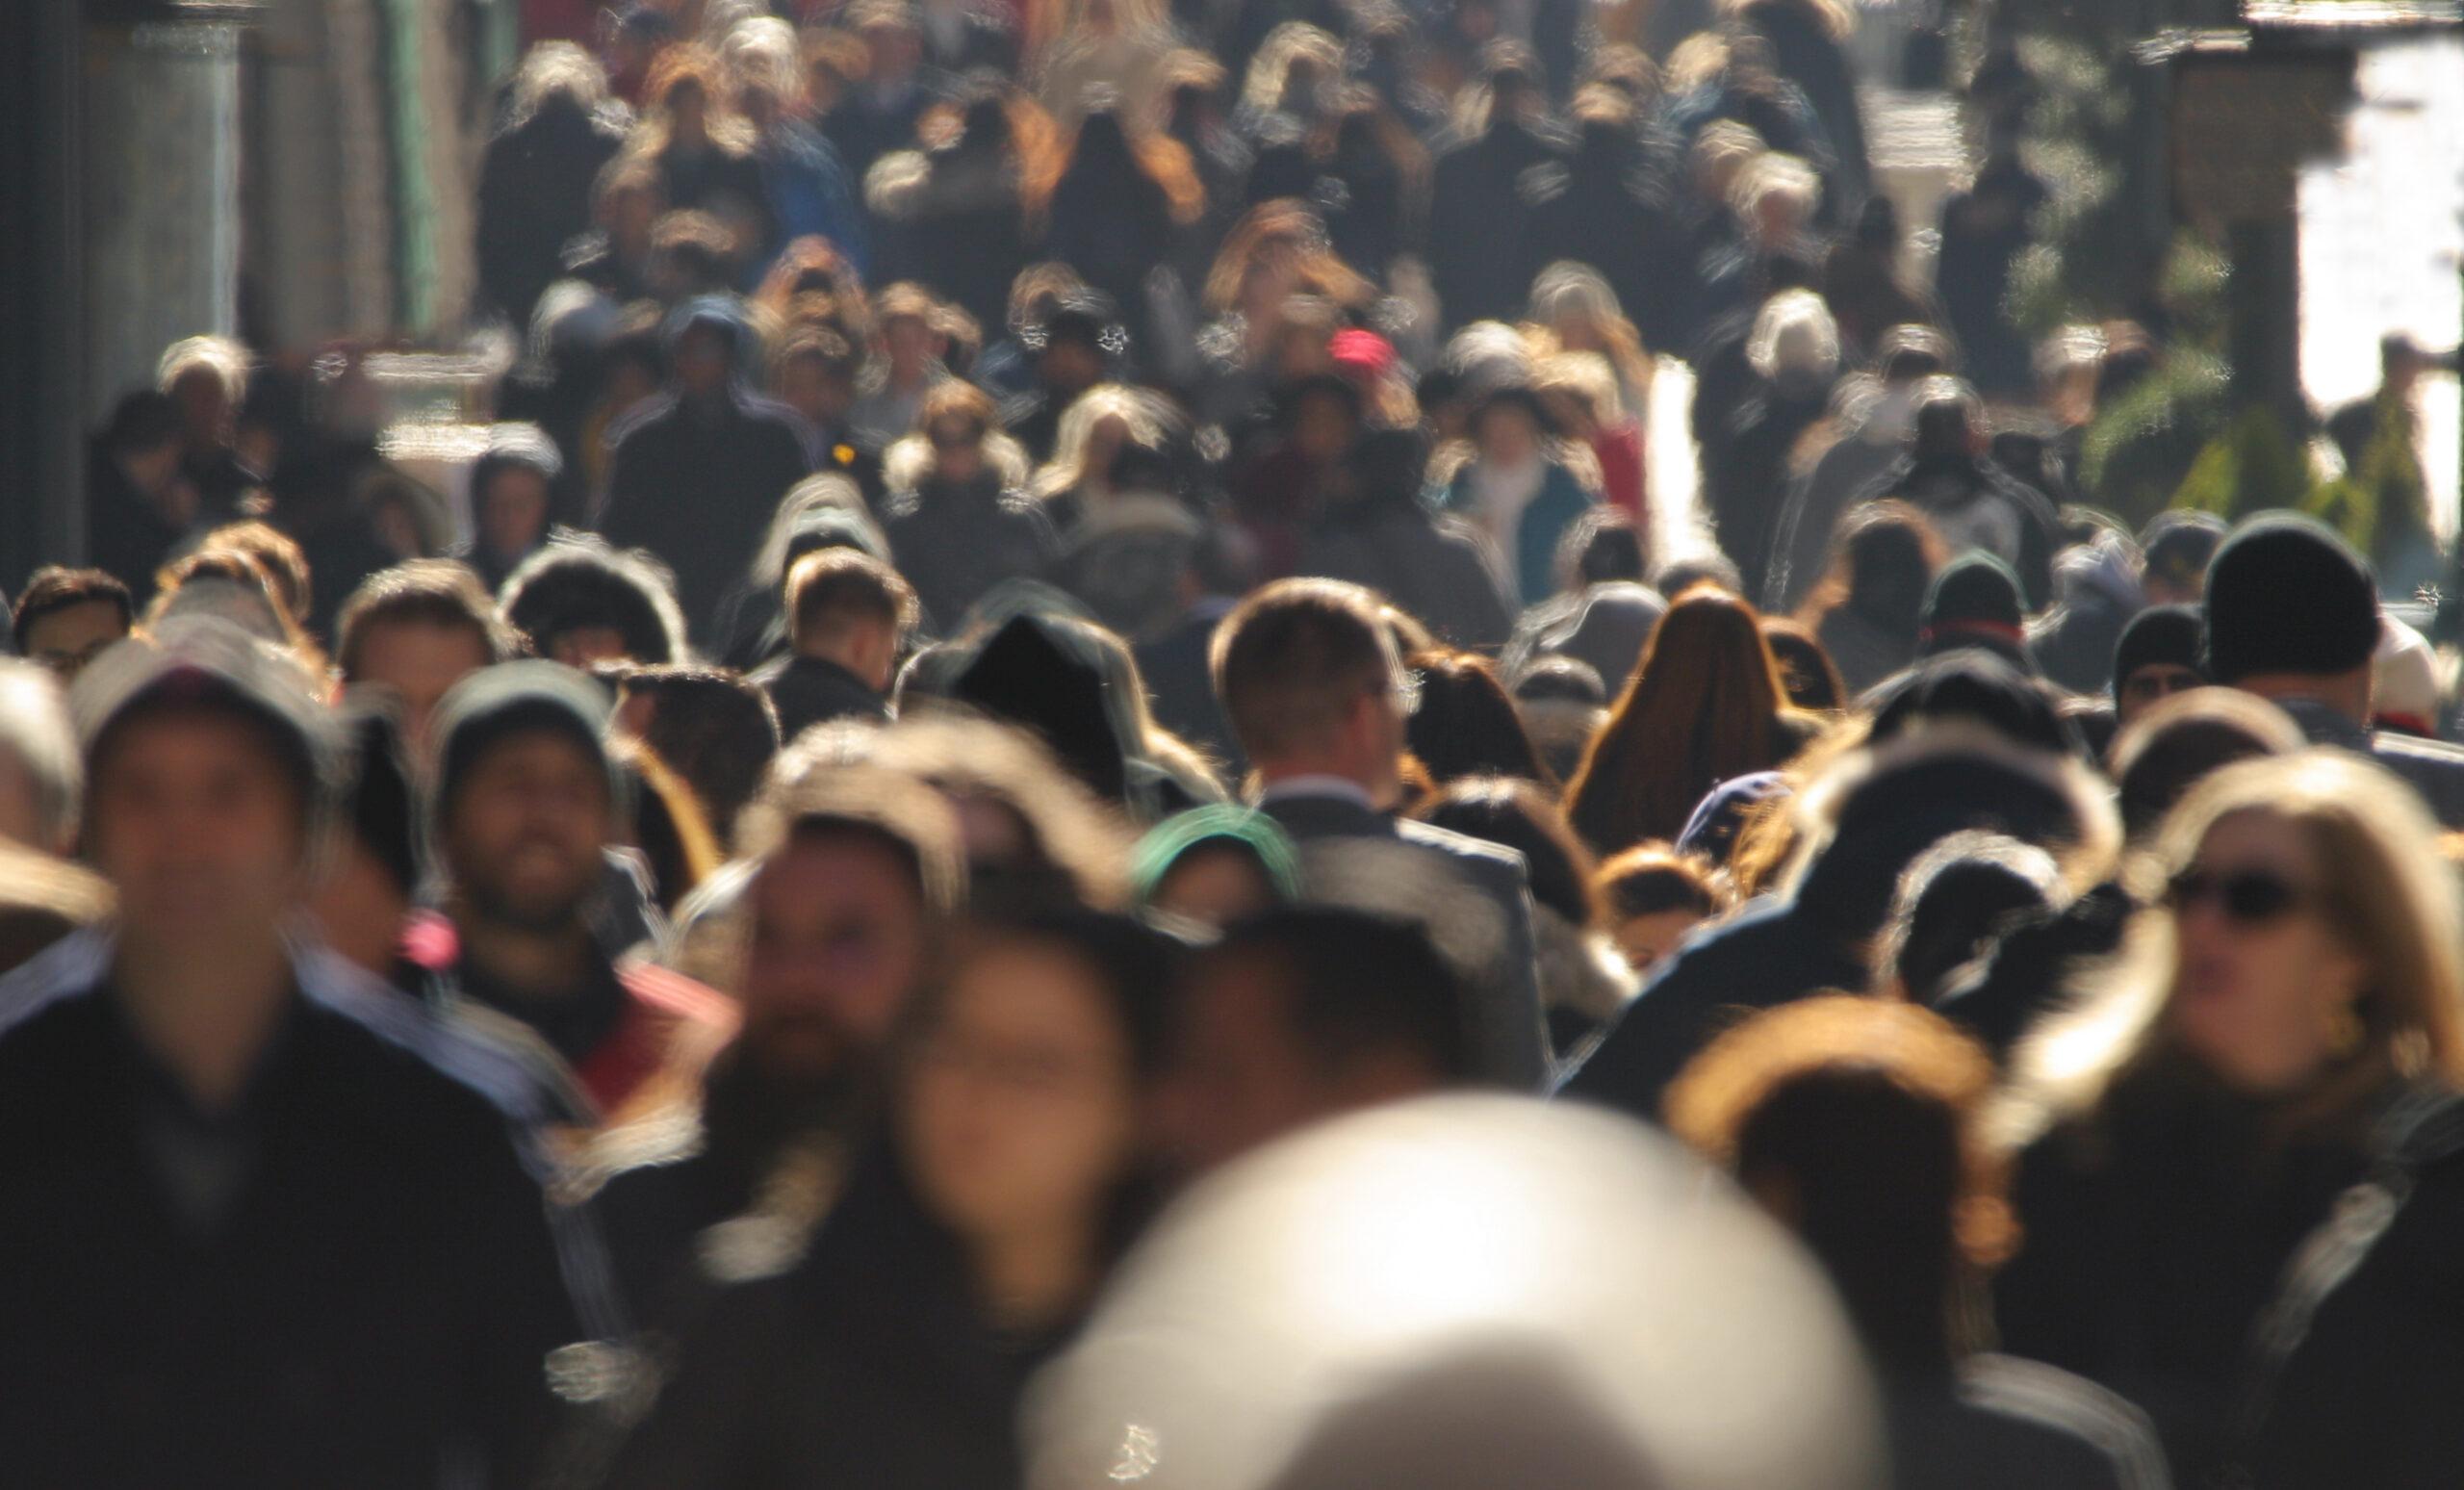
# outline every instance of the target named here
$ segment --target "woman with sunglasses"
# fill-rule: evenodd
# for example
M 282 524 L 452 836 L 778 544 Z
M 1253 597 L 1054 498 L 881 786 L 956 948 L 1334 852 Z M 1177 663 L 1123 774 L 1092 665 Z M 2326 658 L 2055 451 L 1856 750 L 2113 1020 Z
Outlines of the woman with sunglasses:
M 2179 1483 L 2281 1487 L 2454 1485 L 2464 1468 L 2464 916 L 2426 809 L 2398 780 L 2356 755 L 2312 751 L 2233 764 L 2200 784 L 2165 822 L 2134 889 L 2150 904 L 2074 1013 L 2053 1019 L 2019 1054 L 2015 1123 L 2042 1130 L 2022 1158 L 2016 1198 L 2025 1243 L 1996 1290 L 2005 1348 L 2092 1375 L 2146 1408 L 2164 1434 Z

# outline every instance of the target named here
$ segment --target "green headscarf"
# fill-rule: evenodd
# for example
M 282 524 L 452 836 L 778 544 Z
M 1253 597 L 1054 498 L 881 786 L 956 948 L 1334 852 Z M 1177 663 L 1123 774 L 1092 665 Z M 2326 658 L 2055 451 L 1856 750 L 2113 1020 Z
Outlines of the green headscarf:
M 1272 819 L 1252 808 L 1216 803 L 1186 810 L 1160 822 L 1141 838 L 1132 854 L 1132 886 L 1141 904 L 1147 903 L 1176 865 L 1195 848 L 1221 843 L 1246 850 L 1257 861 L 1280 899 L 1289 902 L 1300 897 L 1298 860 L 1291 840 Z

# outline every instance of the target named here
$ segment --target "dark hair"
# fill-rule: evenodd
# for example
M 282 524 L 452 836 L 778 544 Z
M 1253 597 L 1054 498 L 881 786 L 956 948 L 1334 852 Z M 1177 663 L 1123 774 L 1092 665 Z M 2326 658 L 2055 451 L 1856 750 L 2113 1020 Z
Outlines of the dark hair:
M 1647 574 L 1645 536 L 1631 514 L 1621 508 L 1601 503 L 1585 510 L 1566 530 L 1556 553 L 1556 569 L 1572 576 L 1572 587 L 1578 590 L 1607 581 L 1643 581 Z
M 1817 628 L 1833 610 L 1843 608 L 1878 625 L 1901 629 L 1912 650 L 1932 578 L 1946 559 L 1944 545 L 1930 521 L 1916 507 L 1894 499 L 1867 503 L 1842 522 L 1834 538 L 1827 572 L 1808 599 L 1799 618 Z
M 621 682 L 624 697 L 650 697 L 655 705 L 642 737 L 660 761 L 683 779 L 697 796 L 713 832 L 723 840 L 732 836 L 738 814 L 752 799 L 780 746 L 778 719 L 766 693 L 739 673 L 720 667 L 672 664 L 633 670 Z
M 13 640 L 19 653 L 28 651 L 30 630 L 44 618 L 85 604 L 107 603 L 116 608 L 123 632 L 134 625 L 134 603 L 126 583 L 100 569 L 74 569 L 52 564 L 35 571 L 16 602 L 12 616 Z
M 1653 842 L 1627 849 L 1603 862 L 1594 877 L 1594 889 L 1610 916 L 1622 920 L 1685 909 L 1707 916 L 1719 910 L 1719 897 L 1709 867 L 1701 861 Z
M 102 432 L 102 443 L 112 453 L 126 455 L 155 450 L 180 439 L 183 426 L 178 405 L 168 394 L 150 388 L 140 388 L 122 397 L 114 406 Z
M 1505 776 L 1554 785 L 1493 664 L 1475 653 L 1443 650 L 1414 654 L 1405 663 L 1420 679 L 1420 704 L 1407 720 L 1407 746 L 1440 784 L 1474 776 Z
M 2157 516 L 2143 532 L 2143 571 L 2150 578 L 2159 578 L 2176 584 L 2186 584 L 2203 578 L 2229 529 L 2222 519 L 2210 513 L 2173 510 Z
M 1466 1013 L 1470 996 L 1459 977 L 1418 927 L 1362 912 L 1328 906 L 1305 905 L 1274 909 L 1233 926 L 1204 960 L 1209 966 L 1244 957 L 1264 959 L 1285 977 L 1284 1014 L 1298 1045 L 1315 1055 L 1322 1069 L 1335 1069 L 1378 1052 L 1400 1049 L 1415 1053 L 1449 1081 L 1467 1077 L 1472 1069 Z
M 1599 920 L 1601 908 L 1595 889 L 1596 861 L 1574 833 L 1556 803 L 1529 781 L 1493 776 L 1464 779 L 1448 784 L 1435 798 L 1415 808 L 1412 815 L 1420 820 L 1520 852 L 1526 862 L 1532 901 L 1579 929 Z
M 902 636 L 912 630 L 919 617 L 919 603 L 911 586 L 890 566 L 856 548 L 822 548 L 798 557 L 792 564 L 786 581 L 786 611 L 791 638 L 822 633 L 849 620 L 879 622 Z
M 1846 684 L 1827 651 L 1811 631 L 1798 622 L 1784 618 L 1765 616 L 1760 627 L 1781 672 L 1782 681 L 1791 704 L 1800 708 L 1830 712 L 1841 710 L 1848 705 Z
M 1791 714 L 1777 666 L 1753 607 L 1731 593 L 1700 585 L 1679 596 L 1655 630 L 1635 671 L 1565 792 L 1569 817 L 1596 852 L 1614 853 L 1645 839 L 1674 840 L 1709 789 L 1727 780 L 1784 764 L 1798 741 L 1786 723 Z
M 485 666 L 510 657 L 514 644 L 493 613 L 490 598 L 475 574 L 460 562 L 444 559 L 415 559 L 376 573 L 362 582 L 344 603 L 336 622 L 337 663 L 346 681 L 357 680 L 362 653 L 371 630 L 389 625 L 418 625 L 466 630 L 478 642 Z
M 1938 1370 L 1970 1343 L 1954 1340 L 1949 1305 L 1960 1266 L 1986 1268 L 1999 1262 L 2011 1243 L 2003 1169 L 1983 1137 L 1984 1109 L 1994 1090 L 1994 1066 L 1984 1051 L 1938 1015 L 1907 1003 L 1834 995 L 1803 1001 L 1762 1015 L 1723 1036 L 1690 1065 L 1666 1098 L 1670 1124 L 1686 1141 L 1752 1184 L 1764 1177 L 1783 1181 L 1795 1202 L 1789 1223 L 1830 1273 L 1866 1344 L 1891 1371 Z
M 530 636 L 543 655 L 552 653 L 553 639 L 572 630 L 602 626 L 619 632 L 628 655 L 638 662 L 662 665 L 684 655 L 684 628 L 676 606 L 672 578 L 656 560 L 637 551 L 619 551 L 595 538 L 560 538 L 531 554 L 506 580 L 499 595 L 501 618 Z
M 1285 579 L 1268 585 L 1244 600 L 1219 626 L 1212 646 L 1212 669 L 1217 692 L 1243 748 L 1255 760 L 1305 746 L 1337 728 L 1356 698 L 1388 685 L 1389 653 L 1382 642 L 1384 623 L 1375 596 L 1357 586 L 1327 579 Z
M 1737 565 L 1718 551 L 1707 551 L 1663 564 L 1653 578 L 1653 587 L 1671 599 L 1699 584 L 1708 584 L 1739 596 L 1743 595 L 1742 577 Z

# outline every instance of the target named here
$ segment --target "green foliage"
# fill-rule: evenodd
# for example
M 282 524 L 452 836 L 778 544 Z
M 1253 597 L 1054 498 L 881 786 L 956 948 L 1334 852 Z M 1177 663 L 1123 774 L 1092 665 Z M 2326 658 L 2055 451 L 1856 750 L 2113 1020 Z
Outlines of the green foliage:
M 2173 506 L 2212 512 L 2232 522 L 2257 511 L 2306 506 L 2320 485 L 2306 450 L 2295 442 L 2272 411 L 2254 405 L 2234 416 L 2225 429 L 2201 451 L 2173 497 Z
M 2169 504 L 2203 450 L 2227 428 L 2229 380 L 2222 361 L 2211 354 L 2185 348 L 2167 358 L 2155 371 L 2100 409 L 2083 440 L 2080 477 L 2092 501 L 2138 528 Z

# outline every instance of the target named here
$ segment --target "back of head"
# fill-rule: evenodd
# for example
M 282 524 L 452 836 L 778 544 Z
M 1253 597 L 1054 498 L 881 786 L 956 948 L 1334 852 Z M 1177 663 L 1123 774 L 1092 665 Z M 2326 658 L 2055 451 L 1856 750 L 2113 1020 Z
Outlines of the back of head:
M 2380 635 L 2377 585 L 2367 562 L 2338 535 L 2314 520 L 2290 513 L 2272 513 L 2243 524 L 2220 546 L 2208 575 L 2206 601 L 2209 675 L 2228 686 L 2261 675 L 2333 678 L 2368 667 Z
M 530 636 L 542 654 L 552 654 L 556 638 L 577 630 L 604 629 L 618 633 L 629 660 L 651 665 L 681 661 L 686 656 L 685 630 L 670 577 L 653 557 L 639 551 L 619 551 L 595 538 L 560 538 L 535 552 L 507 578 L 498 600 L 502 620 Z
M 336 661 L 346 681 L 358 679 L 368 638 L 376 629 L 393 624 L 464 630 L 475 639 L 486 662 L 503 661 L 514 651 L 514 640 L 495 615 L 492 603 L 476 575 L 459 562 L 444 559 L 415 559 L 371 575 L 344 603 L 336 624 Z
M 2078 754 L 2082 748 L 2074 727 L 2061 715 L 2045 693 L 2000 656 L 1976 649 L 1956 649 L 1925 660 L 1872 689 L 1863 702 L 1872 714 L 1871 737 L 1877 744 L 1949 721 L 1983 726 L 2015 745 L 2062 754 Z
M 1246 756 L 1261 762 L 1314 747 L 1341 727 L 1353 703 L 1364 694 L 1389 685 L 1396 663 L 1373 595 L 1358 586 L 1323 579 L 1280 580 L 1250 595 L 1221 622 L 1213 644 L 1212 665 L 1217 690 Z
M 1467 1039 L 1469 993 L 1459 976 L 1417 927 L 1358 911 L 1321 905 L 1298 905 L 1271 911 L 1230 928 L 1207 959 L 1211 964 L 1257 959 L 1272 968 L 1283 979 L 1284 1014 L 1299 1043 L 1331 1072 L 1376 1055 L 1412 1058 L 1441 1084 L 1470 1078 L 1474 1057 Z
M 1549 775 L 1493 665 L 1476 654 L 1442 651 L 1413 655 L 1406 664 L 1419 681 L 1419 701 L 1406 725 L 1408 747 L 1441 785 L 1466 777 L 1495 775 L 1538 783 Z
M 1896 982 L 1912 1003 L 1931 1004 L 1955 972 L 1982 952 L 2000 923 L 2015 912 L 2046 910 L 2064 894 L 2059 867 L 2046 851 L 1995 832 L 1962 832 L 1938 841 L 1902 874 L 1883 951 L 1876 961 L 1876 978 L 1881 985 Z
M 1777 765 L 1784 750 L 1779 720 L 1786 698 L 1753 607 L 1731 593 L 1700 585 L 1677 597 L 1662 617 L 1636 671 L 1568 790 L 1569 814 L 1594 849 L 1610 853 L 1645 838 L 1674 839 L 1707 789 L 1723 780 Z
M 1475 777 L 1450 784 L 1437 796 L 1413 809 L 1416 819 L 1521 853 L 1526 864 L 1534 907 L 1549 910 L 1576 928 L 1587 928 L 1599 918 L 1592 883 L 1596 865 L 1553 800 L 1529 781 L 1499 777 Z
M 727 669 L 686 663 L 633 670 L 622 684 L 625 698 L 651 700 L 651 716 L 642 733 L 643 742 L 690 785 L 722 841 L 730 838 L 737 815 L 754 795 L 781 745 L 777 716 L 766 694 L 741 675 Z
M 1972 457 L 1980 442 L 1985 423 L 1983 404 L 1973 390 L 1958 378 L 1945 375 L 1930 377 L 1918 385 L 1912 429 L 1912 451 L 1920 461 Z
M 1975 650 L 1989 653 L 2027 674 L 2036 672 L 2024 630 L 2025 609 L 2016 574 L 1996 555 L 1979 551 L 1962 555 L 1938 571 L 1927 594 L 1919 633 L 1921 650 L 1929 656 L 1959 650 Z
M 2272 704 L 2237 690 L 2204 687 L 2163 700 L 2119 733 L 2108 753 L 2109 773 L 2118 788 L 2124 829 L 2135 841 L 2155 831 L 2169 812 L 2201 781 L 2225 766 L 2244 759 L 2294 753 L 2307 743 L 2296 724 Z
M 1903 1002 L 1835 996 L 1804 1000 L 1771 1011 L 1727 1033 L 1693 1061 L 1667 1095 L 1670 1125 L 1683 1140 L 1734 1171 L 1749 1191 L 1774 1203 L 1839 1285 L 1842 1300 L 1886 1371 L 1938 1368 L 1954 1349 L 1946 1312 L 1959 1264 L 1991 1266 L 2006 1252 L 2011 1236 L 2000 1168 L 1979 1135 L 1981 1112 L 1993 1091 L 1995 1070 L 1985 1052 L 1938 1015 Z

